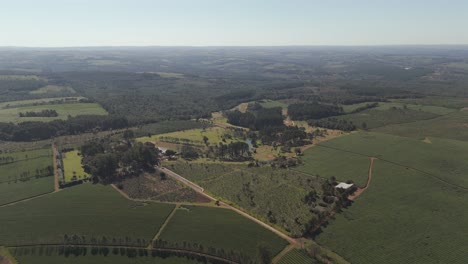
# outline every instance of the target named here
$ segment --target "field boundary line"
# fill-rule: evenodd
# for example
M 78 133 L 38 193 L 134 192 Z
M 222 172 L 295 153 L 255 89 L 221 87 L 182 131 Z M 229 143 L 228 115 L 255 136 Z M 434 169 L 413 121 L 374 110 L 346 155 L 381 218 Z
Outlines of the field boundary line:
M 12 164 L 19 162 L 31 160 L 36 159 L 47 157 L 49 157 L 49 155 L 41 155 L 39 156 L 38 156 L 30 158 L 23 159 L 19 159 L 9 162 L 4 163 L 0 163 L 0 167 L 1 166 Z
M 46 193 L 40 194 L 26 198 L 15 201 L 8 203 L 0 205 L 0 208 L 3 207 L 9 206 L 24 202 L 38 198 L 48 195 L 55 193 L 53 192 L 55 191 L 51 191 Z
M 172 218 L 175 214 L 178 209 L 179 209 L 180 205 L 181 204 L 177 204 L 172 211 L 168 216 L 165 221 L 161 226 L 158 231 L 154 237 L 150 242 L 149 246 L 148 247 L 149 249 L 153 248 L 153 242 L 158 239 L 161 235 L 165 228 L 171 220 Z
M 54 192 L 58 192 L 60 189 L 58 174 L 57 156 L 58 152 L 57 153 L 57 149 L 54 143 L 52 145 L 53 158 L 54 174 Z
M 117 245 L 95 244 L 27 244 L 23 245 L 4 246 L 10 248 L 17 248 L 40 247 L 85 247 L 89 248 L 96 247 L 121 248 L 130 249 L 138 249 L 136 250 L 143 249 L 148 250 L 148 248 L 135 246 Z M 163 252 L 184 253 L 201 256 L 206 258 L 211 259 L 222 261 L 226 263 L 233 264 L 240 264 L 236 262 L 222 257 L 201 252 L 184 249 L 170 248 L 154 248 L 150 249 Z
M 292 244 L 289 244 L 279 253 L 272 259 L 272 264 L 276 264 L 277 263 L 289 252 L 293 249 L 297 247 L 296 246 Z

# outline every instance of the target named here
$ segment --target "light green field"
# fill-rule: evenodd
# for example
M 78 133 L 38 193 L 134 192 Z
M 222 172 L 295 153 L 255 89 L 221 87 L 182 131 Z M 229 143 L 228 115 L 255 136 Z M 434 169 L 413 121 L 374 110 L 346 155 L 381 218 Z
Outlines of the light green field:
M 336 252 L 352 263 L 464 263 L 468 256 L 465 245 L 468 222 L 468 211 L 460 209 L 468 207 L 468 185 L 466 167 L 466 161 L 468 157 L 468 143 L 459 141 L 431 138 L 432 144 L 416 140 L 375 133 L 366 133 L 362 132 L 341 137 L 321 143 L 322 147 L 315 147 L 306 152 L 306 156 L 314 154 L 332 156 L 334 151 L 338 161 L 344 152 L 356 156 L 356 160 L 366 156 L 375 156 L 381 159 L 375 161 L 370 186 L 351 206 L 336 216 L 316 239 L 322 245 Z M 326 169 L 336 165 L 336 176 L 349 174 L 349 167 L 337 165 L 336 160 L 330 159 L 326 165 L 321 165 Z
M 222 136 L 226 134 L 232 135 L 232 132 L 227 129 L 219 127 L 212 127 L 205 129 L 193 129 L 162 134 L 156 135 L 149 137 L 141 137 L 136 140 L 140 142 L 155 141 L 165 141 L 175 143 L 188 143 L 200 145 L 204 145 L 203 138 L 205 136 L 207 137 L 210 144 L 217 144 L 222 142 Z M 233 140 L 227 139 L 226 142 L 228 143 Z
M 144 240 L 148 243 L 158 231 L 161 226 L 174 207 L 173 205 L 152 203 L 146 204 L 138 203 L 127 200 L 110 186 L 83 184 L 25 202 L 0 208 L 0 244 L 9 246 L 13 245 L 62 243 L 65 235 L 85 236 L 85 242 L 90 243 L 92 238 L 101 239 L 104 235 L 109 243 L 116 237 L 117 243 L 133 245 L 137 244 L 137 239 Z M 131 240 L 125 240 L 126 236 Z
M 421 105 L 436 106 L 456 109 L 460 109 L 468 106 L 468 98 L 458 97 L 446 97 L 434 96 L 430 96 L 428 97 L 408 99 L 395 99 L 391 101 L 406 104 L 412 104 Z
M 427 137 L 435 137 L 452 139 L 464 141 L 468 141 L 468 111 L 462 110 L 443 116 L 432 119 L 403 124 L 397 124 L 374 129 L 373 131 L 390 134 L 418 139 L 423 139 Z
M 152 264 L 156 263 L 167 264 L 189 264 L 204 263 L 189 259 L 185 257 L 152 257 L 150 253 L 149 256 L 138 256 L 134 258 L 130 258 L 125 255 L 122 256 L 118 251 L 115 255 L 111 248 L 107 256 L 101 254 L 93 255 L 91 252 L 93 248 L 87 248 L 86 254 L 85 256 L 81 255 L 77 256 L 71 255 L 67 256 L 58 253 L 56 248 L 47 256 L 44 252 L 40 253 L 40 248 L 28 247 L 30 248 L 12 249 L 10 251 L 16 252 L 15 256 L 21 264 L 45 264 L 43 263 L 51 264 Z M 46 251 L 45 247 L 42 251 Z
M 13 157 L 15 161 L 12 163 L 6 163 L 0 164 L 0 205 L 5 204 L 54 191 L 52 160 L 52 153 L 50 148 L 36 150 L 7 153 L 0 154 L 0 157 Z
M 286 109 L 288 106 L 288 104 L 279 101 L 271 100 L 261 100 L 260 103 L 261 106 L 265 108 L 271 108 L 280 107 L 284 109 Z
M 90 175 L 86 173 L 83 168 L 81 162 L 81 155 L 78 155 L 79 151 L 75 150 L 67 152 L 63 153 L 62 152 L 63 158 L 64 174 L 64 178 L 65 182 L 69 182 L 75 180 L 85 179 L 86 178 Z
M 73 103 L 69 104 L 66 103 L 62 104 L 58 104 L 30 106 L 18 107 L 16 108 L 0 109 L 0 122 L 9 122 L 18 123 L 28 121 L 50 121 L 58 119 L 67 119 L 70 114 L 70 116 L 87 115 L 107 115 L 107 113 L 99 104 L 93 103 Z M 36 112 L 49 109 L 57 111 L 58 115 L 57 117 L 19 117 L 20 112 L 34 111 Z
M 35 90 L 30 92 L 32 94 L 39 94 L 56 93 L 67 92 L 71 93 L 75 93 L 75 91 L 70 87 L 66 86 L 48 85 Z
M 44 80 L 45 82 L 45 79 L 36 75 L 0 75 L 0 80 Z
M 287 244 L 287 242 L 272 232 L 246 218 L 231 210 L 219 208 L 202 207 L 192 206 L 184 206 L 176 210 L 175 214 L 163 231 L 160 238 L 171 243 L 178 243 L 180 246 L 184 242 L 197 243 L 203 245 L 206 251 L 208 248 L 223 249 L 227 252 L 231 251 L 240 252 L 254 259 L 259 259 L 259 247 L 264 246 L 273 256 L 280 252 Z
M 306 254 L 307 253 L 302 250 L 298 249 L 294 249 L 290 251 L 280 259 L 277 263 L 280 264 L 316 264 L 321 263 Z
M 373 109 L 385 111 L 386 110 L 390 110 L 393 108 L 405 109 L 405 105 L 407 109 L 408 109 L 430 113 L 438 115 L 445 115 L 456 111 L 456 109 L 444 107 L 442 106 L 428 105 L 416 104 L 400 102 L 397 99 L 393 102 L 378 102 L 378 106 Z M 353 111 L 360 107 L 362 107 L 374 102 L 367 102 L 363 103 L 348 105 L 343 105 L 344 111 L 348 113 Z

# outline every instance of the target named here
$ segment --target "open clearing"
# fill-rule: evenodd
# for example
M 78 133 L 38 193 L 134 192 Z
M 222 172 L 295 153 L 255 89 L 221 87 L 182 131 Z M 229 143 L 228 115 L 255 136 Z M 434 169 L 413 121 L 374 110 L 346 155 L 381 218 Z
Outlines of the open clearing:
M 81 155 L 78 155 L 80 151 L 76 150 L 71 151 L 62 153 L 63 164 L 64 168 L 64 178 L 65 182 L 69 182 L 71 181 L 84 179 L 90 176 L 84 171 L 84 170 L 81 163 Z
M 87 115 L 107 115 L 107 113 L 99 104 L 93 103 L 71 103 L 69 104 L 65 103 L 63 104 L 40 105 L 34 106 L 29 106 L 15 107 L 3 109 L 0 109 L 0 119 L 4 122 L 10 122 L 17 123 L 29 121 L 50 121 L 58 119 L 66 119 L 70 116 Z M 18 113 L 31 112 L 39 112 L 43 110 L 55 110 L 59 115 L 55 117 L 20 117 Z
M 52 160 L 52 153 L 50 148 L 27 151 L 13 152 L 0 154 L 3 162 L 0 165 L 0 205 L 6 204 L 31 197 L 54 191 Z M 8 158 L 12 158 L 13 160 L 7 159 Z
M 75 93 L 75 91 L 70 87 L 66 86 L 48 85 L 35 90 L 30 92 L 32 94 L 47 94 L 66 93 Z
M 85 236 L 85 242 L 90 243 L 93 238 L 101 240 L 104 235 L 109 243 L 115 238 L 118 243 L 134 245 L 143 240 L 150 241 L 161 226 L 174 207 L 174 205 L 150 203 L 146 204 L 133 202 L 125 199 L 109 186 L 84 184 L 22 203 L 0 208 L 0 244 L 9 246 L 14 245 L 63 243 L 65 235 L 76 235 L 80 237 Z
M 253 259 L 259 260 L 259 247 L 265 247 L 270 253 L 273 256 L 280 252 L 288 243 L 275 234 L 233 211 L 227 209 L 192 206 L 183 206 L 178 209 L 174 216 L 163 231 L 160 238 L 161 239 L 170 243 L 177 243 L 181 245 L 185 242 L 201 244 L 208 252 L 209 248 L 222 249 L 226 252 L 232 251 L 242 253 Z
M 279 264 L 316 264 L 321 263 L 307 255 L 307 253 L 300 249 L 292 249 L 277 262 Z
M 232 132 L 228 129 L 223 128 L 219 127 L 212 127 L 204 129 L 193 129 L 162 134 L 156 135 L 149 137 L 142 137 L 137 140 L 141 142 L 152 141 L 164 141 L 174 143 L 186 143 L 198 145 L 204 145 L 203 139 L 205 135 L 208 139 L 208 142 L 212 144 L 217 144 L 223 141 L 224 136 L 227 135 L 232 136 Z M 228 143 L 234 140 L 226 138 L 224 141 Z
M 374 161 L 371 185 L 351 206 L 336 216 L 317 238 L 318 242 L 336 252 L 352 263 L 464 263 L 468 255 L 462 244 L 466 244 L 467 222 L 468 216 L 466 211 L 459 209 L 468 207 L 468 198 L 466 170 L 466 161 L 468 153 L 468 143 L 459 141 L 431 138 L 432 145 L 421 141 L 375 133 L 360 132 L 325 142 L 307 151 L 306 155 L 321 155 L 321 151 L 331 157 L 335 153 L 336 159 L 329 158 L 323 167 L 327 168 L 338 167 L 334 173 L 339 180 L 341 175 L 349 174 L 347 166 L 337 166 L 337 160 L 341 160 L 343 155 L 356 155 L 355 164 L 362 162 L 368 163 L 367 156 L 377 156 L 379 160 Z M 354 158 L 347 158 L 350 162 Z

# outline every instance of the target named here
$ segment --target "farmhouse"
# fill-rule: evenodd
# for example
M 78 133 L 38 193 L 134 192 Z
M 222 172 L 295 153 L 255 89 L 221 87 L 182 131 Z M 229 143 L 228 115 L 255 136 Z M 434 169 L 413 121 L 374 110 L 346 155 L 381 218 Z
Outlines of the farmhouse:
M 348 189 L 354 185 L 355 184 L 348 184 L 344 182 L 340 182 L 339 184 L 334 187 L 337 188 L 346 189 L 344 190 Z

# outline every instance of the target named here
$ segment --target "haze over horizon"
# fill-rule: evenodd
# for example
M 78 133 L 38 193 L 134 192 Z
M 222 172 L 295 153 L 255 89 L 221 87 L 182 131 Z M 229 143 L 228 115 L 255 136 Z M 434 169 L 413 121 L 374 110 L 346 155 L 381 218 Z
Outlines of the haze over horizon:
M 468 34 L 464 28 L 468 23 L 468 2 L 459 0 L 447 2 L 439 0 L 391 1 L 376 0 L 338 1 L 293 0 L 287 2 L 272 0 L 223 2 L 211 0 L 195 1 L 182 0 L 169 2 L 144 0 L 138 1 L 121 0 L 109 1 L 72 0 L 64 1 L 55 0 L 37 1 L 18 0 L 20 1 L 1 1 L 2 5 L 0 12 L 0 46 L 39 47 L 140 46 L 350 46 L 389 45 L 468 45 Z

